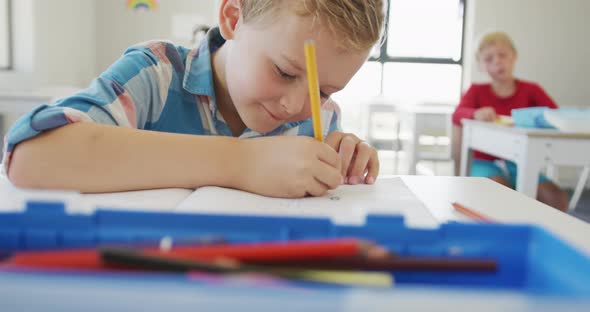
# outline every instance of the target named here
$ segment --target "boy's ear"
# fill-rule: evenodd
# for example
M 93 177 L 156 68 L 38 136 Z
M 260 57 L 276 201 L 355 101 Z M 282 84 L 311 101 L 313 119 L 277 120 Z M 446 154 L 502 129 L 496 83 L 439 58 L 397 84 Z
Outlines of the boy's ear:
M 234 35 L 236 31 L 240 25 L 242 21 L 242 15 L 241 0 L 222 0 L 219 11 L 219 26 L 220 32 L 222 36 L 225 40 L 229 40 L 234 39 Z

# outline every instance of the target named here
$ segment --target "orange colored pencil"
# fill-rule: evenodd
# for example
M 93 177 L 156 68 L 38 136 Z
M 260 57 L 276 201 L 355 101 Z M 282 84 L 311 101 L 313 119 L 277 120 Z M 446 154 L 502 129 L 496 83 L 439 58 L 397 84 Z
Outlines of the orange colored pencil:
M 452 205 L 456 211 L 457 211 L 466 216 L 467 216 L 472 219 L 483 222 L 490 223 L 494 222 L 492 219 L 482 214 L 464 206 L 458 203 L 454 202 Z

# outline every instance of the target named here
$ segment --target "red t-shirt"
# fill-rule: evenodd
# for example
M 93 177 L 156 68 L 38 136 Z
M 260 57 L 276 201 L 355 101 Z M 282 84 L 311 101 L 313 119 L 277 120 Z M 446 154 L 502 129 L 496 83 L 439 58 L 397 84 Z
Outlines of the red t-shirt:
M 504 98 L 496 95 L 492 89 L 491 84 L 473 84 L 463 96 L 452 117 L 453 123 L 459 126 L 462 119 L 473 119 L 473 115 L 476 110 L 483 107 L 493 107 L 498 115 L 511 116 L 512 109 L 545 106 L 543 107 L 558 108 L 555 103 L 538 84 L 516 79 L 516 89 L 513 95 Z M 487 154 L 475 151 L 473 155 L 475 159 L 494 160 L 499 158 Z

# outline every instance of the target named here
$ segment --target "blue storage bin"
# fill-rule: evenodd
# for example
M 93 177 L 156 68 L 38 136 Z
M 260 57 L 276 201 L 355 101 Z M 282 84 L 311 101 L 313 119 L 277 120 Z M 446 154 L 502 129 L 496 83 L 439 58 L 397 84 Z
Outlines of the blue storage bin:
M 15 251 L 87 247 L 92 247 L 102 243 L 126 243 L 156 241 L 166 236 L 178 239 L 188 239 L 204 235 L 222 236 L 232 242 L 285 241 L 297 239 L 356 237 L 372 240 L 400 255 L 488 258 L 496 259 L 499 269 L 495 272 L 420 272 L 406 271 L 394 272 L 397 288 L 407 286 L 475 288 L 516 291 L 520 293 L 585 298 L 590 298 L 590 261 L 588 257 L 539 227 L 527 225 L 471 224 L 454 222 L 443 224 L 438 229 L 415 229 L 406 227 L 402 217 L 370 215 L 363 226 L 337 225 L 326 219 L 185 214 L 99 210 L 90 215 L 65 213 L 63 206 L 52 204 L 30 203 L 24 212 L 0 213 L 0 252 L 7 254 Z

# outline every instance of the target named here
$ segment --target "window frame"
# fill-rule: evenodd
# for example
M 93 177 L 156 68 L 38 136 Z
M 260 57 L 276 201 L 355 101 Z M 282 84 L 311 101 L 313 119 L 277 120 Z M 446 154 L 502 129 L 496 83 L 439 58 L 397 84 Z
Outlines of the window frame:
M 463 5 L 461 44 L 460 57 L 457 61 L 451 58 L 436 58 L 414 57 L 393 57 L 388 54 L 388 43 L 389 39 L 387 33 L 389 30 L 389 22 L 391 2 L 387 1 L 385 21 L 385 31 L 383 40 L 381 43 L 379 57 L 375 57 L 371 56 L 367 61 L 374 62 L 379 62 L 381 65 L 381 78 L 380 95 L 384 94 L 384 79 L 385 63 L 407 63 L 430 64 L 440 64 L 457 65 L 461 66 L 461 81 L 463 81 L 464 73 L 464 65 L 463 67 L 464 60 L 465 38 L 466 22 L 467 4 L 467 0 L 459 0 L 459 3 Z
M 6 66 L 0 66 L 0 71 L 8 71 L 12 70 L 14 65 L 13 44 L 14 44 L 13 37 L 12 9 L 12 0 L 5 0 L 7 16 L 6 27 L 7 25 L 7 36 L 6 40 L 7 46 L 7 61 L 8 61 Z

